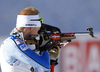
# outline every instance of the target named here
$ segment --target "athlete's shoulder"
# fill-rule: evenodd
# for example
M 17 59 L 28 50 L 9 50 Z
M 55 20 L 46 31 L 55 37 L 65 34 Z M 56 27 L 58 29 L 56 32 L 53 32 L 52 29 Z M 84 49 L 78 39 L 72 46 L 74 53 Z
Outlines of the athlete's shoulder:
M 9 44 L 14 43 L 12 39 L 10 38 L 6 38 L 3 42 L 3 44 Z

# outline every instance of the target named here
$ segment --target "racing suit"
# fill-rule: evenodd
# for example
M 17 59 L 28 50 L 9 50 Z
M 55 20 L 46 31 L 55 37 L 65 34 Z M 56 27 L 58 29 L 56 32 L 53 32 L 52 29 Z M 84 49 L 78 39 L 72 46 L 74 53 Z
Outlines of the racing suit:
M 34 66 L 33 67 L 35 68 L 35 72 L 40 72 L 38 71 L 45 72 L 50 72 L 50 63 L 49 54 L 45 51 L 43 51 L 41 55 L 39 55 L 33 51 L 27 46 L 22 38 L 24 38 L 19 36 L 23 36 L 15 29 L 16 30 L 15 33 L 17 35 L 14 35 L 14 33 L 12 34 L 5 40 L 1 46 L 1 51 L 0 49 L 1 53 L 0 51 L 1 55 L 1 66 L 2 72 L 25 72 L 23 71 L 18 70 L 16 71 L 10 69 L 14 67 L 17 68 L 19 66 L 21 66 L 20 63 L 20 62 L 22 63 L 22 67 L 25 63 L 25 66 L 22 68 L 24 69 L 23 70 L 27 68 L 24 68 L 25 67 L 28 65 L 29 65 L 28 67 Z M 29 71 L 24 71 L 27 72 Z

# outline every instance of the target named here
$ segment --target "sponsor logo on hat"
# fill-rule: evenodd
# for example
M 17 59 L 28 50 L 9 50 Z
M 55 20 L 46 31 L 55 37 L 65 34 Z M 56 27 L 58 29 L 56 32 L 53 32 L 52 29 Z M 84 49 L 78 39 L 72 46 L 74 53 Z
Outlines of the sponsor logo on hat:
M 35 24 L 26 24 L 26 26 L 38 26 Z

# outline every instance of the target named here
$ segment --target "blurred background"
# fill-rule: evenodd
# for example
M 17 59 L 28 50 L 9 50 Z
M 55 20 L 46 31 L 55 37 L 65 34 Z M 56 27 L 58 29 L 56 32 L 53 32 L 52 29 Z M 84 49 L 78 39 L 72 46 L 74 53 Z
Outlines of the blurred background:
M 85 30 L 89 27 L 91 27 L 94 29 L 94 33 L 96 37 L 99 37 L 96 39 L 94 39 L 89 36 L 76 36 L 78 37 L 69 44 L 69 45 L 64 47 L 61 51 L 61 55 L 59 60 L 59 64 L 56 66 L 55 71 L 55 72 L 100 72 L 100 0 L 1 0 L 0 5 L 0 44 L 1 44 L 3 40 L 9 36 L 9 34 L 14 27 L 16 26 L 16 22 L 17 14 L 23 9 L 27 7 L 31 7 L 32 6 L 38 9 L 39 9 L 40 13 L 40 17 L 44 19 L 44 23 L 60 28 L 61 32 L 76 32 L 87 31 Z M 83 70 L 84 68 L 84 71 Z

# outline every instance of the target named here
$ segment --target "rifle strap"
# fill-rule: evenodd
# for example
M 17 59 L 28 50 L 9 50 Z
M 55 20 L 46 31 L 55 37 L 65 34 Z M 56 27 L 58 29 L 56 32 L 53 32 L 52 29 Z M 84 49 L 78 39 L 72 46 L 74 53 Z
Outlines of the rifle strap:
M 55 65 L 52 64 L 50 68 L 51 70 L 51 72 L 54 72 Z
M 50 66 L 51 72 L 55 72 L 54 71 L 55 66 L 59 63 L 57 61 L 58 59 L 54 60 L 50 60 L 51 68 Z

